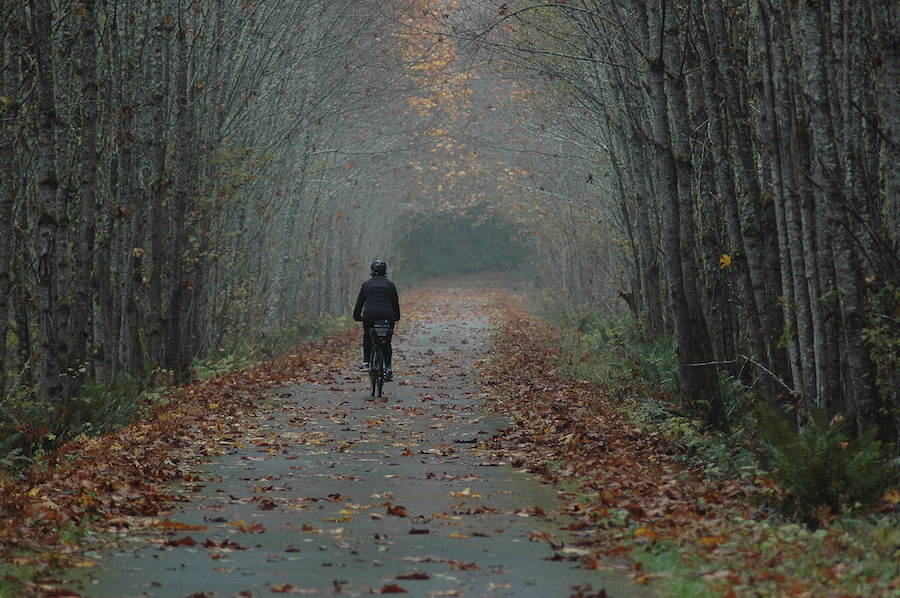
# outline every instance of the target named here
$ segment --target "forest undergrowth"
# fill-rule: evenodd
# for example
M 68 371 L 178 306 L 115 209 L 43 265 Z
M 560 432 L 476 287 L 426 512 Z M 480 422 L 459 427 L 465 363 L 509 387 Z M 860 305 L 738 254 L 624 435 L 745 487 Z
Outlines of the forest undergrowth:
M 109 383 L 83 384 L 77 394 L 62 404 L 40 397 L 34 384 L 17 384 L 15 389 L 0 398 L 0 470 L 22 475 L 34 467 L 42 468 L 42 462 L 58 448 L 79 436 L 92 437 L 114 432 L 135 421 L 148 418 L 155 408 L 170 401 L 174 378 L 172 371 L 156 368 L 141 375 L 121 374 Z M 213 378 L 248 368 L 260 362 L 281 356 L 303 343 L 330 335 L 347 327 L 348 317 L 324 317 L 314 322 L 299 322 L 268 334 L 229 340 L 210 357 L 195 360 L 191 367 L 191 379 L 198 380 Z
M 573 529 L 584 535 L 581 545 L 591 552 L 582 558 L 582 566 L 604 568 L 617 556 L 626 555 L 633 560 L 633 576 L 640 582 L 652 583 L 668 596 L 899 596 L 897 488 L 881 494 L 873 503 L 837 513 L 824 505 L 812 514 L 798 510 L 796 492 L 789 491 L 764 456 L 761 441 L 753 436 L 751 405 L 730 404 L 734 425 L 729 435 L 704 433 L 701 425 L 681 410 L 674 396 L 674 357 L 665 343 L 644 345 L 641 360 L 627 359 L 621 346 L 618 358 L 597 350 L 594 337 L 585 345 L 585 331 L 559 329 L 507 301 L 508 306 L 494 339 L 495 352 L 485 367 L 486 384 L 495 407 L 514 414 L 516 423 L 495 447 L 565 491 L 569 511 L 576 519 Z M 849 445 L 841 439 L 826 436 L 826 460 Z M 607 337 L 610 346 L 625 339 Z M 879 455 L 872 460 L 888 468 Z

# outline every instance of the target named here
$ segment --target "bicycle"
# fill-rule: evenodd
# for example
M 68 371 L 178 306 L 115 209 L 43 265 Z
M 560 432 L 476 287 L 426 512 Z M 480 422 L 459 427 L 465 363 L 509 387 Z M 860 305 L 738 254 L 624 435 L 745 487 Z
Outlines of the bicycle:
M 388 365 L 386 362 L 384 349 L 391 341 L 393 329 L 393 323 L 388 320 L 379 320 L 374 322 L 369 332 L 372 340 L 372 352 L 369 372 L 371 387 L 371 396 L 381 398 Z

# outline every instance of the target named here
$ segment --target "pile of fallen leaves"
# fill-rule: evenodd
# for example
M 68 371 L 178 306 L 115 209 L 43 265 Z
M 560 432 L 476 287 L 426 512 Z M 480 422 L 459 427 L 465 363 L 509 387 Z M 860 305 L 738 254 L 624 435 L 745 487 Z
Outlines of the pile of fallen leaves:
M 583 567 L 603 567 L 603 560 L 620 554 L 674 550 L 695 582 L 700 579 L 721 595 L 832 596 L 886 595 L 900 591 L 900 577 L 895 573 L 874 572 L 865 561 L 872 556 L 837 529 L 813 531 L 772 518 L 762 509 L 754 506 L 765 491 L 771 492 L 774 482 L 765 476 L 750 481 L 708 479 L 699 468 L 688 467 L 683 450 L 631 425 L 617 404 L 621 401 L 612 391 L 570 379 L 556 369 L 559 360 L 558 334 L 548 323 L 529 316 L 508 297 L 501 303 L 507 307 L 494 338 L 494 353 L 483 368 L 493 409 L 513 415 L 517 424 L 496 438 L 495 449 L 567 491 L 568 511 L 578 520 L 572 527 L 590 553 L 583 558 Z M 661 575 L 642 570 L 640 559 L 636 559 L 634 578 L 643 583 Z
M 191 468 L 204 458 L 225 452 L 231 445 L 230 438 L 239 435 L 242 417 L 254 409 L 272 388 L 327 377 L 337 367 L 343 367 L 348 348 L 357 341 L 357 330 L 351 329 L 305 345 L 290 355 L 236 372 L 172 390 L 167 405 L 156 407 L 149 419 L 132 423 L 116 433 L 94 438 L 80 437 L 65 445 L 49 457 L 43 467 L 30 472 L 23 480 L 0 475 L 0 562 L 28 561 L 28 565 L 57 567 L 77 564 L 79 548 L 68 541 L 66 531 L 86 522 L 98 521 L 106 526 L 127 525 L 128 516 L 155 516 L 178 498 L 168 493 L 167 485 L 175 481 L 192 481 Z M 28 558 L 20 556 L 26 550 Z

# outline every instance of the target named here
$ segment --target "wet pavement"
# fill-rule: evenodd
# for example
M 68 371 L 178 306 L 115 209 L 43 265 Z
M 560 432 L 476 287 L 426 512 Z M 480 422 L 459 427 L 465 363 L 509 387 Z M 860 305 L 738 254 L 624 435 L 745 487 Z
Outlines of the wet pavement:
M 101 563 L 78 591 L 93 597 L 182 596 L 358 595 L 405 592 L 413 596 L 516 597 L 554 598 L 574 595 L 595 596 L 603 588 L 610 597 L 653 595 L 647 587 L 634 585 L 617 564 L 604 571 L 579 568 L 572 534 L 561 529 L 572 522 L 556 513 L 562 505 L 555 491 L 485 447 L 494 433 L 510 423 L 501 415 L 489 413 L 482 404 L 476 364 L 487 348 L 490 325 L 486 296 L 466 299 L 444 291 L 431 311 L 399 326 L 394 342 L 396 381 L 386 385 L 383 399 L 370 399 L 367 379 L 355 371 L 335 372 L 332 378 L 279 390 L 246 423 L 244 436 L 222 441 L 226 453 L 196 469 L 196 478 L 176 490 L 187 498 L 165 518 L 153 518 L 146 527 L 118 535 L 113 548 L 91 556 Z

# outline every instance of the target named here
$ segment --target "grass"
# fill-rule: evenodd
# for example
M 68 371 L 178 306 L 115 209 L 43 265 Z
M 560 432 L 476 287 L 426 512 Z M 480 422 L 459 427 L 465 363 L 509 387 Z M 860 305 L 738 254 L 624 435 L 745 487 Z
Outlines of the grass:
M 658 589 L 666 596 L 674 598 L 715 598 L 718 594 L 713 592 L 708 586 L 705 580 L 697 574 L 697 563 L 692 563 L 684 558 L 684 553 L 676 546 L 669 543 L 660 543 L 652 547 L 648 546 L 642 546 L 635 548 L 631 555 L 634 560 L 641 564 L 644 574 L 653 580 L 653 586 Z
M 16 598 L 21 596 L 23 588 L 22 582 L 27 580 L 29 581 L 35 579 L 43 569 L 35 565 L 12 565 L 0 564 L 0 598 Z

